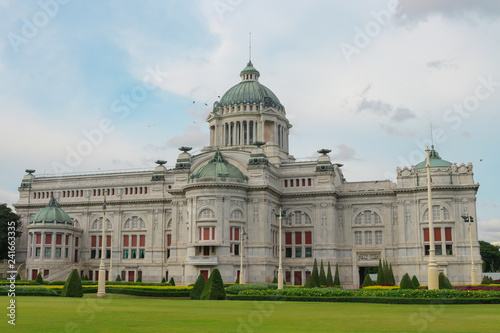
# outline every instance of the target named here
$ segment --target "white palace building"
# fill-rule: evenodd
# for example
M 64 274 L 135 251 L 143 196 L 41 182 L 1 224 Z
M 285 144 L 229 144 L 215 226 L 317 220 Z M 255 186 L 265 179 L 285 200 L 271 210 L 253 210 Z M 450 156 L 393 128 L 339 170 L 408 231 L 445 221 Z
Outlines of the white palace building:
M 397 183 L 388 180 L 349 182 L 344 178 L 340 163 L 331 160 L 328 149 L 318 150 L 322 154 L 316 161 L 298 162 L 289 153 L 289 134 L 292 126 L 286 116 L 285 108 L 273 92 L 259 82 L 259 73 L 250 62 L 240 73 L 241 80 L 216 101 L 207 119 L 210 130 L 210 142 L 198 155 L 190 155 L 190 147 L 181 147 L 175 168 L 167 169 L 163 160 L 151 171 L 110 172 L 75 175 L 38 176 L 28 169 L 19 188 L 20 198 L 15 206 L 23 221 L 23 234 L 18 244 L 18 261 L 24 261 L 23 278 L 34 279 L 40 271 L 48 280 L 65 280 L 73 267 L 92 280 L 97 280 L 100 260 L 102 227 L 106 227 L 106 270 L 111 280 L 120 275 L 122 280 L 135 281 L 139 275 L 143 281 L 159 282 L 173 277 L 177 284 L 193 284 L 199 274 L 207 275 L 218 267 L 225 282 L 235 282 L 240 270 L 240 257 L 243 253 L 243 278 L 247 283 L 272 281 L 278 271 L 279 207 L 287 212 L 282 221 L 283 272 L 287 284 L 303 284 L 313 268 L 314 259 L 339 266 L 341 283 L 346 288 L 358 288 L 367 267 L 377 266 L 380 258 L 391 262 L 397 282 L 405 272 L 416 276 L 426 285 L 429 243 L 428 216 L 432 213 L 438 270 L 444 271 L 453 283 L 471 283 L 471 255 L 468 224 L 464 223 L 461 215 L 476 216 L 476 195 L 479 185 L 473 181 L 472 165 L 443 161 L 433 147 L 431 151 L 432 207 L 428 207 L 425 161 L 414 166 L 397 168 Z M 480 282 L 481 266 L 476 223 L 472 231 L 474 261 Z M 103 198 L 107 201 L 106 220 L 103 226 Z M 246 235 L 241 252 L 241 237 L 243 229 Z

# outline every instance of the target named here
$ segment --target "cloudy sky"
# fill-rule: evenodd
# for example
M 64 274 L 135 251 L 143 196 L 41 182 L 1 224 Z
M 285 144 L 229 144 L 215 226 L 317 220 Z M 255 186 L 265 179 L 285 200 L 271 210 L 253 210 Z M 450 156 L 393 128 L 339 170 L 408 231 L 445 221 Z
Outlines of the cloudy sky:
M 27 168 L 37 169 L 37 175 L 102 170 L 153 168 L 155 159 L 166 159 L 173 166 L 181 145 L 192 146 L 196 152 L 208 143 L 208 130 L 205 119 L 214 101 L 239 80 L 239 74 L 249 59 L 249 31 L 252 36 L 252 62 L 261 73 L 260 82 L 272 89 L 284 105 L 292 125 L 290 151 L 297 158 L 314 158 L 320 148 L 332 148 L 332 160 L 344 164 L 344 173 L 348 181 L 395 178 L 396 166 L 413 166 L 424 159 L 424 149 L 430 142 L 430 122 L 433 128 L 435 146 L 442 158 L 452 162 L 474 164 L 475 180 L 481 185 L 477 197 L 480 240 L 500 241 L 500 178 L 498 174 L 500 137 L 498 113 L 500 102 L 500 1 L 445 0 L 357 1 L 306 0 L 106 1 L 47 0 L 33 1 L 0 0 L 0 155 L 0 202 L 16 203 L 18 195 L 17 189 Z

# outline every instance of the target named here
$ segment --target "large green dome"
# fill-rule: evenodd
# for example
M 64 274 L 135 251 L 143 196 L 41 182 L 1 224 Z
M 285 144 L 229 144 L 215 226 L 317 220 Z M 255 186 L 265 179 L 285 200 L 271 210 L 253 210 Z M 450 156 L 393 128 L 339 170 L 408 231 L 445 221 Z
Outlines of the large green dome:
M 49 223 L 53 223 L 55 222 L 60 223 L 64 223 L 72 225 L 73 223 L 71 219 L 67 213 L 62 209 L 60 207 L 55 198 L 51 198 L 47 206 L 38 211 L 34 216 L 31 222 L 38 223 L 43 223 L 41 222 Z
M 255 69 L 250 61 L 240 74 L 242 81 L 229 89 L 222 97 L 218 104 L 222 107 L 230 105 L 245 104 L 249 103 L 251 104 L 255 103 L 258 104 L 262 103 L 266 106 L 271 106 L 283 108 L 283 106 L 275 94 L 268 88 L 258 82 L 259 72 Z
M 217 178 L 230 178 L 238 180 L 246 180 L 249 178 L 243 174 L 239 169 L 228 162 L 224 159 L 219 149 L 218 148 L 213 158 L 205 165 L 200 168 L 190 176 L 190 180 L 213 180 Z
M 429 153 L 429 158 L 430 166 L 431 168 L 442 167 L 451 167 L 452 163 L 448 161 L 441 159 L 441 158 L 438 153 L 434 148 L 434 146 L 432 146 L 432 148 Z M 416 165 L 414 169 L 424 169 L 426 168 L 427 160 L 424 160 Z

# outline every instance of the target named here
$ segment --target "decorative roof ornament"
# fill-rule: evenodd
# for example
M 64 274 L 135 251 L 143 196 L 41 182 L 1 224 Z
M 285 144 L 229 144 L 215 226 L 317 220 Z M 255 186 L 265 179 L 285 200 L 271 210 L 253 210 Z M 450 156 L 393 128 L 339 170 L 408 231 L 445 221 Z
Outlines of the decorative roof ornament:
M 321 154 L 326 155 L 332 151 L 333 150 L 327 149 L 321 149 L 317 151 L 317 152 Z
M 439 167 L 443 168 L 450 167 L 451 169 L 452 163 L 450 162 L 442 159 L 439 154 L 434 148 L 433 144 L 429 153 L 429 157 L 430 167 L 433 168 Z M 426 159 L 416 165 L 415 164 L 415 169 L 425 169 L 426 167 L 427 161 Z
M 257 165 L 262 165 L 269 166 L 269 162 L 264 150 L 263 146 L 267 143 L 263 141 L 256 141 L 251 144 L 257 147 L 262 149 L 262 151 L 258 153 L 252 153 L 249 158 L 248 165 L 254 166 Z
M 165 160 L 158 160 L 154 162 L 160 166 L 162 166 L 168 162 Z
M 177 149 L 185 153 L 192 150 L 192 147 L 187 147 L 183 146 Z
M 26 169 L 25 172 L 31 175 L 37 171 L 33 169 Z

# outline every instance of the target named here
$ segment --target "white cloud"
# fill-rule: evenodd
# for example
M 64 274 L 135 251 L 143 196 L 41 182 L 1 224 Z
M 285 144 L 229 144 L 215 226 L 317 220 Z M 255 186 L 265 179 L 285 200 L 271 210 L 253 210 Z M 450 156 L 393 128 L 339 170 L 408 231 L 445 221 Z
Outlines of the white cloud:
M 482 240 L 489 242 L 496 242 L 500 241 L 500 218 L 492 218 L 492 219 L 485 221 L 479 221 L 478 228 L 479 226 L 479 239 Z

